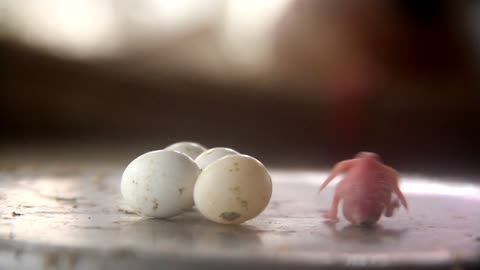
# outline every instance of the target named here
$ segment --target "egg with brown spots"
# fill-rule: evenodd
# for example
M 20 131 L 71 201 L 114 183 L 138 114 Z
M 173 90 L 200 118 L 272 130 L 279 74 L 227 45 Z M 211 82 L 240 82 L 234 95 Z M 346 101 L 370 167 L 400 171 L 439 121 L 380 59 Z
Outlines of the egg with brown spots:
M 172 151 L 164 150 L 159 150 L 146 153 L 138 157 L 129 164 L 122 175 L 121 188 L 121 192 L 127 204 L 139 214 L 145 216 L 163 218 L 171 217 L 179 214 L 186 209 L 190 209 L 193 205 L 193 190 L 195 182 L 200 172 L 200 170 L 194 161 L 184 154 Z
M 227 224 L 240 224 L 257 216 L 265 209 L 269 202 L 272 194 L 272 183 L 270 175 L 264 165 L 254 158 L 246 155 L 228 155 L 213 162 L 203 169 L 198 178 L 194 188 L 194 201 L 196 206 L 200 213 L 210 220 L 218 223 Z

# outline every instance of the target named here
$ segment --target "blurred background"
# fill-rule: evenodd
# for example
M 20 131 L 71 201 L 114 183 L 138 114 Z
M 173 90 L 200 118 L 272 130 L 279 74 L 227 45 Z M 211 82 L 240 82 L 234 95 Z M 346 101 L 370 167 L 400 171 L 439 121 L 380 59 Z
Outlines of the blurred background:
M 0 5 L 0 143 L 3 159 L 15 156 L 24 159 L 61 155 L 130 159 L 143 152 L 161 148 L 176 141 L 191 140 L 209 146 L 225 146 L 255 156 L 271 167 L 327 168 L 340 159 L 350 158 L 360 151 L 376 151 L 387 163 L 400 170 L 443 174 L 479 174 L 480 142 L 480 82 L 478 70 L 480 57 L 480 2 L 473 0 L 393 0 L 389 1 L 307 0 L 126 0 L 122 1 L 106 0 L 1 0 Z

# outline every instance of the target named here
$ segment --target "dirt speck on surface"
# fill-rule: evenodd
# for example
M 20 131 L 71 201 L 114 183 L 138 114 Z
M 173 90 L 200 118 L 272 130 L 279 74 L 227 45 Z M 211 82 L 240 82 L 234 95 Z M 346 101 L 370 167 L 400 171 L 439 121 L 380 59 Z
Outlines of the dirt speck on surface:
M 123 212 L 127 214 L 131 214 L 129 215 L 137 214 L 133 211 L 131 211 L 126 209 L 118 208 L 119 213 L 120 212 Z
M 154 210 L 158 209 L 159 203 L 158 205 L 158 200 L 157 199 L 153 199 L 153 205 L 152 209 Z
M 236 212 L 224 212 L 220 215 L 220 219 L 221 218 L 227 221 L 233 221 L 239 218 L 240 216 L 241 218 L 241 214 L 240 214 Z
M 83 226 L 73 225 L 73 227 L 77 229 L 92 230 L 97 230 L 101 231 L 110 230 L 120 230 L 120 228 L 114 227 L 95 226 Z
M 241 193 L 240 186 L 236 186 L 232 188 L 230 188 L 230 191 L 235 195 L 239 196 Z
M 178 191 L 180 197 L 183 193 L 185 189 L 186 188 L 181 187 L 183 188 L 179 188 Z
M 474 239 L 479 242 L 480 242 L 480 236 L 479 236 Z
M 14 211 L 14 212 L 11 213 L 11 216 L 14 217 L 20 216 L 24 214 L 18 213 Z
M 76 198 L 72 198 L 62 197 L 54 196 L 53 199 L 57 201 L 69 202 L 76 203 L 78 198 L 74 197 Z

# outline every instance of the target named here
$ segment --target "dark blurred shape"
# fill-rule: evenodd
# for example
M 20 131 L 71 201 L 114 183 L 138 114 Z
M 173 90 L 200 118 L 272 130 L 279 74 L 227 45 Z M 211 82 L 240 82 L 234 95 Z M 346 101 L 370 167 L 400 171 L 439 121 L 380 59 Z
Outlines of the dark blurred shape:
M 448 16 L 448 0 L 427 0 L 423 1 L 407 0 L 396 0 L 397 3 L 401 10 L 407 14 L 413 22 L 420 24 L 426 24 L 433 25 L 444 20 L 445 17 Z
M 479 113 L 478 107 L 479 97 L 478 68 L 474 60 L 474 50 L 471 36 L 467 33 L 465 13 L 469 3 L 461 1 L 324 1 L 303 0 L 295 1 L 279 25 L 277 46 L 279 71 L 287 85 L 312 93 L 323 93 L 327 116 L 324 130 L 327 134 L 327 142 L 334 152 L 348 152 L 356 148 L 371 149 L 383 144 L 398 155 L 414 155 L 437 152 L 446 159 L 473 154 L 478 145 L 475 141 L 478 134 L 478 127 L 471 124 Z

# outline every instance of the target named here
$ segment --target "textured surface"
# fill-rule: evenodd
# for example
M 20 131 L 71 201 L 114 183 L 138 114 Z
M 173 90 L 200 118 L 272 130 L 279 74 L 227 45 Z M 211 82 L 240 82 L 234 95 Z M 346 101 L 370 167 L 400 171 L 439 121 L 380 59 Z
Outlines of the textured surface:
M 318 195 L 318 186 L 326 178 L 326 172 L 271 170 L 274 189 L 271 204 L 259 217 L 240 226 L 218 225 L 205 220 L 195 210 L 168 220 L 144 219 L 132 213 L 125 207 L 119 194 L 119 186 L 124 164 L 95 162 L 12 162 L 0 162 L 0 269 L 145 269 L 153 267 L 172 269 L 206 268 L 210 269 L 221 268 L 238 269 L 246 267 L 261 269 L 273 267 L 286 269 L 291 267 L 316 268 L 335 266 L 339 268 L 389 267 L 430 268 L 473 267 L 478 263 L 480 255 L 480 187 L 466 179 L 454 182 L 418 176 L 403 176 L 402 187 L 410 206 L 410 212 L 400 211 L 392 219 L 382 218 L 378 226 L 369 229 L 350 226 L 340 214 L 340 223 L 328 226 L 320 215 L 330 206 L 334 184 Z

